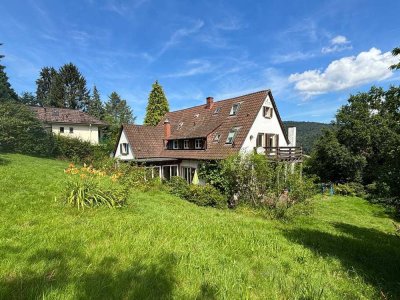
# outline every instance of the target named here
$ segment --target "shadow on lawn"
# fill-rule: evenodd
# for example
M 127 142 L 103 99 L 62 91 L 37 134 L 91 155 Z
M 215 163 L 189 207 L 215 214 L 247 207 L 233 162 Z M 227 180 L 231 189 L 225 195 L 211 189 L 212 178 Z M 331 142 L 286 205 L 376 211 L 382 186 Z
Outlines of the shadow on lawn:
M 163 255 L 156 263 L 144 264 L 138 261 L 132 263 L 129 268 L 122 270 L 115 270 L 115 266 L 118 262 L 116 257 L 105 257 L 96 267 L 93 271 L 83 272 L 94 264 L 77 250 L 72 253 L 44 249 L 38 251 L 28 259 L 29 268 L 19 274 L 10 274 L 0 280 L 0 299 L 33 299 L 45 297 L 50 292 L 56 292 L 65 288 L 69 285 L 74 286 L 75 293 L 73 298 L 80 299 L 162 299 L 171 298 L 175 281 L 173 274 L 176 258 L 172 255 Z M 69 264 L 78 263 L 81 267 L 72 269 Z M 32 266 L 36 266 L 41 272 L 32 272 Z M 82 270 L 83 274 L 78 272 Z
M 7 165 L 11 162 L 10 159 L 2 157 L 0 157 L 0 166 Z
M 295 242 L 303 245 L 309 248 L 321 256 L 330 256 L 338 258 L 346 269 L 364 278 L 365 281 L 375 286 L 379 293 L 382 292 L 389 298 L 400 299 L 400 238 L 374 229 L 359 227 L 353 225 L 342 223 L 333 223 L 333 226 L 340 231 L 341 235 L 335 235 L 325 232 L 307 229 L 303 229 L 291 230 L 285 233 L 286 237 Z

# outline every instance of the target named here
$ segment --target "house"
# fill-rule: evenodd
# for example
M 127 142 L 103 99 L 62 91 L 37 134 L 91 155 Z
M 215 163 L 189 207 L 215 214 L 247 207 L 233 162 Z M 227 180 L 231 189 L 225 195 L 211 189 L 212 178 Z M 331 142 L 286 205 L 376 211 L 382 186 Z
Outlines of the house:
M 78 110 L 63 108 L 46 107 L 30 106 L 30 108 L 36 115 L 39 120 L 45 124 L 46 129 L 55 134 L 67 137 L 78 138 L 84 141 L 88 141 L 93 144 L 98 144 L 100 140 L 102 132 L 102 128 L 107 127 L 106 123 L 84 112 Z
M 189 108 L 167 113 L 157 126 L 131 125 L 123 125 L 120 132 L 114 153 L 114 157 L 124 161 L 132 161 L 144 164 L 152 168 L 152 175 L 167 179 L 173 176 L 182 176 L 190 183 L 201 161 L 223 159 L 234 153 L 255 151 L 266 154 L 269 158 L 295 162 L 301 160 L 301 149 L 296 147 L 296 127 L 289 128 L 289 135 L 285 130 L 274 99 L 270 90 L 265 90 L 225 100 L 215 101 L 212 97 L 208 97 L 205 104 Z

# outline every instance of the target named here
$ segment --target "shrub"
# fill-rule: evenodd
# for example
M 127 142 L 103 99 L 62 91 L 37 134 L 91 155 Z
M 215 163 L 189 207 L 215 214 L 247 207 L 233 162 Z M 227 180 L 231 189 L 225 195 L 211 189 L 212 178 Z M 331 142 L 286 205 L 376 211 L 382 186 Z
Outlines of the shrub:
M 42 156 L 46 156 L 51 155 L 53 148 L 53 142 L 52 135 L 47 132 L 41 123 L 30 109 L 24 105 L 13 101 L 7 101 L 0 104 L 0 151 L 14 152 L 26 154 L 30 154 Z
M 366 195 L 365 190 L 362 184 L 354 182 L 349 182 L 351 183 L 337 184 L 334 187 L 334 189 L 335 193 L 339 195 L 350 196 L 365 197 Z
M 128 188 L 133 188 L 140 189 L 145 191 L 155 187 L 155 186 L 159 186 L 160 180 L 158 177 L 154 178 L 151 177 L 151 169 L 143 167 L 134 164 L 124 163 L 119 163 L 116 168 L 118 172 L 121 176 L 120 180 L 122 184 L 123 184 Z
M 199 185 L 190 185 L 188 194 L 186 199 L 190 202 L 194 203 L 200 206 L 208 206 L 220 208 L 223 208 L 227 206 L 227 200 L 217 189 L 210 185 L 207 184 L 203 186 Z
M 190 194 L 190 187 L 186 180 L 181 177 L 177 176 L 173 176 L 170 180 L 166 182 L 167 188 L 168 186 L 168 191 L 172 194 L 180 197 L 184 199 L 188 198 Z
M 105 205 L 111 208 L 120 207 L 125 203 L 128 193 L 127 189 L 123 185 L 118 182 L 119 174 L 114 174 L 109 176 L 103 171 L 98 170 L 85 166 L 81 168 L 77 168 L 72 164 L 65 171 L 68 175 L 67 183 L 62 198 L 66 203 L 79 209 L 87 207 L 93 207 Z

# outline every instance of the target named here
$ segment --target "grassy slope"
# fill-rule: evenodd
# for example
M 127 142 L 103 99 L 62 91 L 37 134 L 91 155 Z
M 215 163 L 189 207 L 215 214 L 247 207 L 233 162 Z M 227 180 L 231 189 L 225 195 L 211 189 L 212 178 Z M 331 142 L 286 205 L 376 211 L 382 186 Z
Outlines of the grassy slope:
M 380 297 L 381 290 L 395 298 L 400 298 L 400 239 L 393 235 L 393 226 L 381 207 L 372 205 L 361 199 L 336 197 L 318 201 L 313 216 L 299 218 L 288 224 L 239 213 L 199 207 L 160 192 L 145 193 L 137 192 L 132 196 L 128 206 L 120 210 L 101 209 L 78 211 L 53 200 L 63 186 L 65 162 L 17 155 L 1 155 L 0 170 L 0 299 L 20 298 L 75 299 L 182 298 L 186 299 L 241 298 L 263 299 L 328 298 L 347 299 Z

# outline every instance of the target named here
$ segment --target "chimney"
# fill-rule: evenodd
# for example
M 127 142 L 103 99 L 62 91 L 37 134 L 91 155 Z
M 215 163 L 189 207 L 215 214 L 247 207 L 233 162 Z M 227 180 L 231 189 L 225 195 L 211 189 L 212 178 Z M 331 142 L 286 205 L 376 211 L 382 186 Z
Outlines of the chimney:
M 207 109 L 211 109 L 213 105 L 213 99 L 214 101 L 213 97 L 207 97 L 206 100 L 207 102 L 206 107 Z
M 294 147 L 296 147 L 296 127 L 288 127 L 288 134 L 289 146 Z
M 167 139 L 170 137 L 171 133 L 171 127 L 170 123 L 168 119 L 165 119 L 164 124 L 164 138 Z

